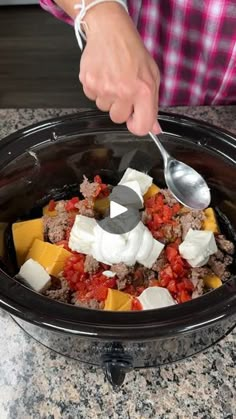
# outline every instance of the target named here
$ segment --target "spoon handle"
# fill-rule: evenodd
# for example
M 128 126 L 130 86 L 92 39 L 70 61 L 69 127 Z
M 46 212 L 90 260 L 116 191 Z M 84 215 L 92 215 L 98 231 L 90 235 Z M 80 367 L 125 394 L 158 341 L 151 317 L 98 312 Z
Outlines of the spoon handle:
M 149 134 L 152 139 L 155 143 L 162 155 L 164 162 L 165 167 L 166 167 L 168 160 L 170 156 L 163 146 L 160 140 L 156 135 L 151 132 L 149 132 Z

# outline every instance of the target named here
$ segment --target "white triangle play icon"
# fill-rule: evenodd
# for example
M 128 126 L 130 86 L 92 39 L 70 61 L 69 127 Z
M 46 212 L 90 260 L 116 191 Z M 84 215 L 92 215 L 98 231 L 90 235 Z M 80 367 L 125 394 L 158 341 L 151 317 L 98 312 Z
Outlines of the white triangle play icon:
M 110 204 L 110 218 L 114 218 L 128 211 L 129 210 L 125 207 L 113 201 L 111 201 Z

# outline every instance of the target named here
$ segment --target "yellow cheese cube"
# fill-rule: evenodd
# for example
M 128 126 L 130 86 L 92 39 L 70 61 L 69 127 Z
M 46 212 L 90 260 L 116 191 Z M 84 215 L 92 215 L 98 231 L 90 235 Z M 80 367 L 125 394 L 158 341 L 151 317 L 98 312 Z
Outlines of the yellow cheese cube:
M 211 288 L 215 289 L 221 286 L 222 285 L 222 281 L 221 280 L 218 276 L 214 275 L 207 275 L 204 279 L 204 284 L 207 288 Z
M 150 198 L 157 194 L 160 190 L 160 189 L 157 185 L 153 184 L 152 184 L 147 191 L 144 196 L 144 202 L 145 202 Z
M 121 311 L 130 311 L 132 307 L 132 300 L 133 300 L 132 296 L 126 293 L 116 290 L 112 289 L 108 289 L 108 294 L 106 299 L 105 302 L 104 310 Z
M 104 197 L 106 198 L 103 198 L 95 200 L 94 205 L 94 207 L 95 211 L 100 212 L 98 213 L 104 214 L 108 209 L 110 205 L 110 201 L 108 197 Z
M 218 233 L 220 232 L 216 217 L 215 213 L 213 209 L 214 208 L 207 208 L 204 212 L 206 218 L 205 219 L 202 226 L 203 230 L 206 230 L 211 231 L 214 233 Z
M 62 247 L 46 242 L 36 239 L 34 242 L 27 255 L 26 260 L 30 259 L 30 258 L 38 262 L 42 266 L 43 266 L 50 276 L 51 275 L 57 277 L 59 273 L 63 270 L 66 259 L 71 256 L 71 253 Z
M 20 222 L 14 223 L 12 226 L 12 230 L 13 240 L 15 248 L 18 266 L 22 266 L 25 261 L 27 254 L 35 239 L 43 240 L 43 222 L 41 218 L 37 219 Z
M 58 212 L 57 214 L 57 210 L 55 210 L 49 211 L 48 207 L 50 206 L 48 205 L 47 205 L 43 207 L 43 215 L 47 215 L 48 216 L 53 217 L 57 216 Z

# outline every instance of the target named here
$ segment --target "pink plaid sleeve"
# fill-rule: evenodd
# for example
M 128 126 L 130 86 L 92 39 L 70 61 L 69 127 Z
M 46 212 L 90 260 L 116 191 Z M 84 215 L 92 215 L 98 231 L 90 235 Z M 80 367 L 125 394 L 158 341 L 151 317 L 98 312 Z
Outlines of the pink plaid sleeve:
M 42 8 L 53 15 L 57 18 L 64 21 L 69 24 L 73 25 L 73 20 L 60 8 L 51 0 L 39 0 L 39 3 Z
M 137 27 L 146 47 L 157 62 L 161 75 L 161 82 L 159 96 L 159 104 L 163 106 L 221 104 L 236 104 L 236 0 L 209 0 L 205 1 L 193 0 L 127 0 L 129 12 Z M 51 0 L 40 0 L 41 6 L 56 17 L 72 24 L 72 20 Z
M 159 96 L 159 104 L 163 106 L 221 104 L 236 104 L 236 0 L 209 0 L 205 1 L 193 0 L 129 0 L 129 10 L 135 21 L 142 38 L 147 48 L 158 64 L 161 75 L 161 82 Z

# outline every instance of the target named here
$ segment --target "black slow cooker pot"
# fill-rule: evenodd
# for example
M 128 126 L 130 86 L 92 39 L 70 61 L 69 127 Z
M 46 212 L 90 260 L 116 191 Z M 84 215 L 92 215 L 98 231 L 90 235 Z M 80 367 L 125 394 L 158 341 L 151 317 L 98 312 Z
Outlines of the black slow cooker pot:
M 13 316 L 16 322 L 28 333 L 47 347 L 63 355 L 91 364 L 103 367 L 110 382 L 118 386 L 123 382 L 126 372 L 133 368 L 154 367 L 179 360 L 192 355 L 209 347 L 230 332 L 234 326 L 236 318 L 236 288 L 235 265 L 232 269 L 232 277 L 221 287 L 193 301 L 163 309 L 138 312 L 108 312 L 84 309 L 53 301 L 28 289 L 14 279 L 16 270 L 9 231 L 9 225 L 19 217 L 37 217 L 43 204 L 53 197 L 59 198 L 72 196 L 85 174 L 88 178 L 100 173 L 105 181 L 116 182 L 121 174 L 128 166 L 151 173 L 156 183 L 164 186 L 162 160 L 156 147 L 149 138 L 136 138 L 127 132 L 126 127 L 114 125 L 107 115 L 96 112 L 86 112 L 47 121 L 19 131 L 0 141 L 0 220 L 4 236 L 5 255 L 1 259 L 0 284 L 0 305 Z M 168 151 L 174 156 L 192 166 L 204 176 L 211 188 L 213 204 L 217 210 L 222 230 L 235 242 L 236 216 L 236 139 L 231 135 L 207 124 L 183 117 L 162 113 L 159 119 L 164 132 L 163 141 Z

